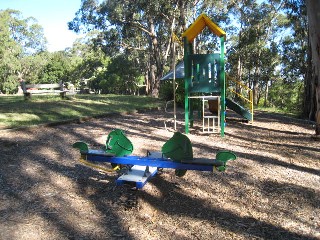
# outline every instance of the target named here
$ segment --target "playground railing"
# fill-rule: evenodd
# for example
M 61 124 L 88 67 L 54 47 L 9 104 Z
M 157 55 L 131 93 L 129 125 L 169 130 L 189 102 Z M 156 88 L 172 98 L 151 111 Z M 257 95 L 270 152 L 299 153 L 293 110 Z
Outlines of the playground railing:
M 251 121 L 253 121 L 253 90 L 251 89 L 247 86 L 239 81 L 229 77 L 228 79 L 227 77 L 227 89 L 232 96 L 233 94 L 235 99 L 236 98 L 241 99 L 244 104 L 249 110 L 251 114 L 252 118 Z

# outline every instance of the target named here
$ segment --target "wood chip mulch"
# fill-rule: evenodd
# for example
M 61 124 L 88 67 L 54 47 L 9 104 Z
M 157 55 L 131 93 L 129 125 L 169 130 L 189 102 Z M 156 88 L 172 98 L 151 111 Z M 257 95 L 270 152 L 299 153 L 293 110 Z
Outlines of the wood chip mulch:
M 115 186 L 117 173 L 105 173 L 83 166 L 78 162 L 79 152 L 71 146 L 76 141 L 85 141 L 93 148 L 100 148 L 105 142 L 107 134 L 117 127 L 124 131 L 135 147 L 133 155 L 144 156 L 147 151 L 160 151 L 161 147 L 173 134 L 173 124 L 170 114 L 159 111 L 152 111 L 130 115 L 118 115 L 81 122 L 55 126 L 0 131 L 0 239 L 135 239 L 140 240 L 149 239 L 320 239 L 320 142 L 313 138 L 314 130 L 312 123 L 275 114 L 256 112 L 254 123 L 248 123 L 230 114 L 226 129 L 226 135 L 223 139 L 217 134 L 201 133 L 201 122 L 196 122 L 194 128 L 188 136 L 193 144 L 194 156 L 214 159 L 217 150 L 232 150 L 238 157 L 236 161 L 229 162 L 226 172 L 206 172 L 190 171 L 182 178 L 176 177 L 173 170 L 165 169 L 158 174 L 139 191 L 127 185 Z M 183 115 L 178 115 L 178 130 L 183 131 Z

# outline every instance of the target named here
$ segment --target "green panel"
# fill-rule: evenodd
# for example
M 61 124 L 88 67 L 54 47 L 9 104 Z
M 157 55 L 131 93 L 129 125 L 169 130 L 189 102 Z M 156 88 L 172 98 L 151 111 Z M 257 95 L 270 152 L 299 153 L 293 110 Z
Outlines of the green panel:
M 188 89 L 189 93 L 220 93 L 220 82 L 218 77 L 219 75 L 219 71 L 215 72 L 214 69 L 219 69 L 219 65 L 220 63 L 219 58 L 219 54 L 194 54 L 190 56 L 190 62 L 192 71 L 190 80 L 189 81 Z
M 225 121 L 225 96 L 226 92 L 225 79 L 225 67 L 224 52 L 225 48 L 224 41 L 224 37 L 220 37 L 221 50 L 221 54 L 192 54 L 192 44 L 189 43 L 185 37 L 184 40 L 184 50 L 185 92 L 185 133 L 189 133 L 189 126 L 192 121 L 190 118 L 190 114 L 192 113 L 189 96 L 195 94 L 221 95 L 221 107 L 220 116 L 221 136 L 224 137 Z

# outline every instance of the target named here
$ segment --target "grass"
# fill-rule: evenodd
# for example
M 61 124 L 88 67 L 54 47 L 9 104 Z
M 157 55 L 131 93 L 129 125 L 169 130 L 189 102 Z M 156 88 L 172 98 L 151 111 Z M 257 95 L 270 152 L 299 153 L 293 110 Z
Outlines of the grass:
M 163 103 L 158 99 L 142 96 L 114 95 L 77 95 L 71 99 L 62 99 L 58 96 L 32 96 L 32 99 L 28 100 L 24 100 L 23 96 L 0 96 L 0 128 L 14 128 L 40 124 L 57 122 L 76 119 L 83 117 L 93 117 L 106 115 L 110 113 L 127 113 L 134 112 L 138 110 L 149 109 L 160 107 Z
M 272 113 L 276 113 L 284 115 L 289 117 L 296 118 L 301 118 L 301 112 L 300 112 L 297 110 L 293 110 L 291 111 L 274 107 L 267 107 L 257 106 L 259 107 L 255 107 L 254 110 L 258 110 L 267 112 Z

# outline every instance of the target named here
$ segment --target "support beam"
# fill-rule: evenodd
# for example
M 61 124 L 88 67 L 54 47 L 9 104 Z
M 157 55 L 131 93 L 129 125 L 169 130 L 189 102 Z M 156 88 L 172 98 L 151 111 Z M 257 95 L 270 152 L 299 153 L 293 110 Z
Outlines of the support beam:
M 221 133 L 221 137 L 224 137 L 225 123 L 226 104 L 226 90 L 225 71 L 225 61 L 224 56 L 225 48 L 224 37 L 220 37 L 220 52 L 221 50 L 220 57 L 220 78 L 221 96 L 221 100 L 220 102 L 221 106 L 220 119 Z

